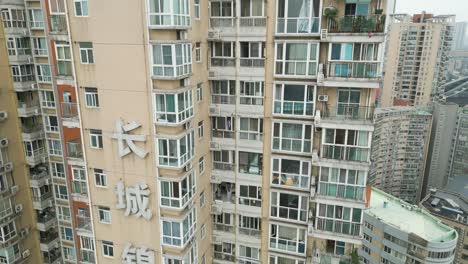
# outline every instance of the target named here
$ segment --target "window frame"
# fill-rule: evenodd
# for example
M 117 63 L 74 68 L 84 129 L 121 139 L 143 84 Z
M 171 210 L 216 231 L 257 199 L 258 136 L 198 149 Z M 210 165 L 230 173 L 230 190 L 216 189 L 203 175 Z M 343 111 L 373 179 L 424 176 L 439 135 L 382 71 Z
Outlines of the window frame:
M 89 140 L 90 140 L 89 144 L 91 149 L 103 149 L 103 141 L 102 130 L 96 129 L 90 129 L 89 132 Z
M 75 17 L 88 17 L 89 15 L 89 5 L 88 0 L 74 0 L 74 13 Z M 78 14 L 78 4 L 79 6 L 80 14 Z M 83 7 L 84 5 L 85 3 L 85 8 Z M 84 11 L 86 12 L 83 12 Z
M 83 64 L 95 64 L 94 55 L 93 43 L 91 42 L 80 42 L 78 43 L 79 47 L 80 63 Z M 86 44 L 86 48 L 85 46 Z
M 114 243 L 110 241 L 103 240 L 101 243 L 102 244 L 102 248 L 103 256 L 107 258 L 114 258 L 115 254 L 114 253 Z
M 100 107 L 99 100 L 99 94 L 97 88 L 89 87 L 85 87 L 85 92 L 84 92 L 86 107 L 89 108 L 98 108 Z
M 306 42 L 302 41 L 280 41 L 275 43 L 275 60 L 274 75 L 278 77 L 289 78 L 306 78 L 317 77 L 318 75 L 319 57 L 320 43 L 311 41 Z M 299 45 L 304 43 L 307 47 L 307 50 L 305 58 L 295 59 L 290 59 L 286 58 L 288 47 L 288 45 Z M 304 73 L 297 73 L 297 63 L 305 64 Z M 285 67 L 289 64 L 294 64 L 294 71 L 291 71 Z M 312 53 L 313 49 L 314 44 L 315 46 L 315 54 Z M 311 65 L 315 67 L 315 71 L 312 71 Z M 292 53 L 291 56 L 295 56 Z

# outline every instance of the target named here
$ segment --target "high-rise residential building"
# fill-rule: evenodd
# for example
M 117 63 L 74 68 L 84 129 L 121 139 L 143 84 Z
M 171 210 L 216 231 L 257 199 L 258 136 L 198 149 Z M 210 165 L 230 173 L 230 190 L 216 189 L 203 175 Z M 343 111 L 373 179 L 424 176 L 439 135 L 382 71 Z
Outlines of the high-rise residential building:
M 454 135 L 453 145 L 452 152 L 450 156 L 450 160 L 451 162 L 450 167 L 450 171 L 449 178 L 463 178 L 465 181 L 468 177 L 468 114 L 468 105 L 463 107 L 459 107 L 458 110 L 456 120 L 456 129 Z
M 40 249 L 49 255 L 61 248 L 63 263 L 272 263 L 324 263 L 341 260 L 347 261 L 361 243 L 363 211 L 367 200 L 366 183 L 369 170 L 374 108 L 377 91 L 380 87 L 388 6 L 392 0 L 312 0 L 267 2 L 260 0 L 241 0 L 113 1 L 110 7 L 104 0 L 0 1 L 10 51 L 18 52 L 20 60 L 9 59 L 18 99 L 24 105 L 23 116 L 36 125 L 24 142 L 28 163 L 32 171 L 47 168 L 40 186 L 32 188 L 40 207 L 35 210 L 56 216 L 57 226 L 50 226 L 43 235 L 53 241 Z
M 455 17 L 450 15 L 435 16 L 423 13 L 423 14 L 411 16 L 407 15 L 395 15 L 391 16 L 385 56 L 384 83 L 380 102 L 382 107 L 386 107 L 396 105 L 426 105 L 439 95 L 439 88 L 447 81 L 446 77 L 449 53 L 452 46 L 453 30 Z
M 467 22 L 458 22 L 455 24 L 453 45 L 452 49 L 455 50 L 461 50 L 465 49 L 466 34 Z
M 21 123 L 18 114 L 21 106 L 16 101 L 16 97 L 14 89 L 14 83 L 10 74 L 9 59 L 15 58 L 7 52 L 7 41 L 4 36 L 4 28 L 0 22 L 0 137 L 0 263 L 37 263 L 35 260 L 41 259 L 42 255 L 39 238 L 40 232 L 36 231 L 43 223 L 40 215 L 35 213 L 33 208 L 32 193 L 30 186 L 30 177 L 28 169 L 26 165 L 24 151 L 22 147 L 20 127 Z M 48 259 L 51 264 L 53 260 L 48 256 L 44 255 L 44 259 Z
M 369 184 L 408 202 L 415 204 L 421 199 L 421 194 L 422 190 L 431 129 L 432 116 L 431 109 L 425 107 L 393 106 L 395 107 L 377 108 L 374 115 L 374 122 L 375 128 L 372 143 L 372 165 L 369 180 Z
M 458 240 L 458 235 L 456 231 L 438 219 L 416 205 L 412 205 L 405 202 L 377 189 L 372 189 L 369 208 L 364 213 L 364 224 L 363 241 L 362 246 L 359 250 L 359 254 L 363 259 L 363 263 L 393 263 L 397 264 L 412 263 L 453 263 Z
M 444 224 L 448 225 L 456 230 L 458 234 L 458 238 L 455 257 L 453 263 L 466 263 L 468 260 L 468 202 L 467 197 L 460 194 L 445 190 L 431 189 L 428 195 L 421 201 L 420 206 L 427 210 L 433 215 L 441 220 Z

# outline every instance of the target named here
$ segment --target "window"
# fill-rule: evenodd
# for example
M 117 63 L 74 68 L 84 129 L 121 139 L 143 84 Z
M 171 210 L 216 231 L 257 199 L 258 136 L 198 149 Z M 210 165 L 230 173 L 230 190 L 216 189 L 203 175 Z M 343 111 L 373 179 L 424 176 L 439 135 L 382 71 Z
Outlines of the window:
M 255 186 L 240 185 L 240 187 L 239 204 L 258 207 L 261 207 L 261 187 Z
M 93 64 L 94 62 L 93 48 L 93 44 L 90 42 L 80 42 L 79 45 L 80 56 L 80 60 L 82 64 Z
M 76 257 L 75 248 L 65 246 L 61 247 L 63 248 L 64 259 L 72 261 L 75 261 L 76 259 Z
M 3 22 L 5 28 L 26 28 L 26 18 L 25 11 L 22 9 L 2 9 L 1 14 Z
M 263 137 L 263 119 L 259 118 L 242 118 L 241 116 L 240 120 L 240 124 L 239 135 L 240 139 L 262 141 Z
M 36 64 L 36 68 L 37 78 L 38 82 L 45 83 L 50 83 L 52 80 L 51 74 L 50 65 L 46 64 Z
M 320 195 L 344 198 L 349 199 L 364 201 L 365 197 L 365 187 L 367 172 L 363 171 L 354 170 L 348 169 L 332 168 L 326 167 L 320 167 L 320 181 L 318 191 Z
M 150 0 L 149 3 L 150 7 L 149 16 L 150 21 L 150 26 L 161 28 L 168 27 L 186 27 L 190 26 L 190 15 L 189 0 Z
M 270 224 L 270 239 L 269 248 L 275 250 L 285 251 L 286 252 L 297 253 L 305 255 L 306 235 L 306 228 L 301 228 L 288 226 L 276 224 Z
M 279 192 L 271 191 L 271 216 L 285 219 L 297 221 L 301 221 L 305 222 L 307 219 L 308 201 L 308 197 L 294 194 Z
M 369 4 L 364 2 L 362 3 L 357 4 L 355 3 L 346 3 L 345 8 L 345 16 L 368 16 L 369 14 Z
M 201 259 L 201 264 L 206 264 L 206 258 L 205 254 L 204 254 Z
M 223 138 L 229 138 L 233 139 L 235 135 L 235 117 L 231 116 L 224 117 L 222 116 L 218 116 L 216 117 L 212 117 L 212 137 Z
M 309 188 L 310 174 L 310 162 L 296 159 L 283 158 L 277 157 L 272 157 L 272 185 L 276 185 L 284 187 L 293 188 L 300 188 L 307 189 Z
M 57 69 L 58 75 L 65 76 L 70 76 L 72 75 L 72 71 L 71 54 L 70 47 L 68 42 L 56 41 L 55 46 L 56 51 Z
M 234 104 L 235 102 L 235 80 L 212 80 L 211 83 L 211 91 L 212 99 L 211 97 L 212 102 L 210 103 L 215 104 Z
M 359 236 L 361 228 L 362 210 L 357 208 L 350 208 L 342 206 L 334 205 L 323 204 L 319 204 L 318 209 L 318 214 L 316 224 L 316 228 L 319 230 L 354 236 Z
M 111 222 L 111 217 L 110 208 L 106 207 L 98 207 L 98 212 L 99 222 L 105 224 L 110 224 Z
M 311 147 L 312 126 L 300 123 L 282 123 L 274 122 L 273 125 L 274 126 L 273 133 L 273 150 L 284 151 L 288 152 L 311 153 L 312 150 Z
M 283 76 L 305 77 L 316 76 L 317 74 L 318 55 L 319 45 L 318 43 L 288 43 L 276 42 L 276 57 L 275 74 Z
M 199 160 L 198 164 L 199 166 L 199 173 L 200 175 L 204 172 L 205 168 L 204 156 L 203 158 L 202 156 Z
M 240 66 L 243 67 L 264 67 L 265 49 L 265 43 L 263 42 L 240 42 Z
M 54 177 L 60 178 L 64 178 L 65 176 L 65 172 L 64 165 L 62 163 L 52 162 L 50 163 L 52 175 Z
M 55 192 L 55 196 L 57 199 L 64 200 L 68 200 L 68 194 L 66 185 L 59 184 L 55 184 L 54 186 Z
M 61 156 L 62 154 L 62 149 L 61 142 L 60 140 L 52 139 L 48 139 L 48 146 L 49 154 L 52 155 L 57 156 Z
M 200 18 L 200 0 L 194 0 L 194 15 L 197 20 L 201 19 Z
M 103 254 L 106 258 L 107 257 L 113 258 L 114 256 L 114 246 L 113 242 L 109 241 L 102 241 L 102 248 Z
M 55 97 L 53 92 L 51 91 L 41 91 L 41 103 L 42 107 L 47 108 L 55 108 Z
M 370 151 L 370 133 L 366 131 L 348 130 L 340 129 L 324 129 L 322 132 L 322 146 L 321 157 L 329 159 L 333 159 L 365 162 L 369 161 Z
M 34 75 L 34 66 L 32 65 L 11 65 L 12 76 L 14 82 L 30 82 L 35 80 Z
M 16 236 L 16 229 L 15 222 L 13 221 L 0 227 L 0 240 L 2 243 L 6 243 L 7 242 L 15 236 Z
M 203 86 L 202 88 L 203 83 L 201 82 L 200 81 L 197 85 L 197 102 L 201 102 L 203 99 L 203 88 L 202 90 Z
M 311 85 L 299 84 L 276 84 L 274 92 L 274 105 L 273 109 L 275 114 L 287 115 L 300 116 L 307 116 L 312 117 L 314 114 L 314 91 L 315 87 Z
M 44 142 L 41 140 L 36 140 L 32 141 L 24 141 L 25 153 L 27 157 L 33 157 L 38 156 L 42 154 L 44 154 Z
M 277 1 L 277 16 L 276 33 L 285 34 L 305 34 L 318 33 L 320 26 L 320 0 L 314 0 L 310 1 L 304 0 L 297 1 L 289 0 L 283 1 Z
M 354 89 L 339 89 L 338 91 L 337 108 L 337 113 L 335 113 L 339 116 L 344 116 L 350 118 L 354 118 L 359 117 L 360 111 L 360 90 Z
M 65 206 L 61 206 L 57 205 L 57 211 L 58 219 L 62 221 L 70 222 L 71 220 L 71 213 L 70 208 Z
M 257 217 L 244 216 L 240 215 L 239 216 L 239 233 L 250 236 L 260 236 L 261 224 L 261 218 Z
M 200 201 L 200 208 L 203 208 L 205 205 L 205 194 L 203 190 L 200 194 L 200 199 L 199 197 Z
M 235 251 L 236 245 L 231 243 L 221 242 L 223 243 L 215 244 L 214 245 L 214 255 L 215 259 L 217 258 L 221 260 L 229 260 L 230 262 L 234 262 L 235 258 Z
M 90 132 L 90 147 L 96 149 L 102 149 L 103 147 L 102 130 L 91 129 Z
M 216 67 L 234 67 L 235 65 L 235 42 L 223 41 L 213 41 L 215 42 L 211 42 L 211 66 Z M 211 5 L 212 9 L 215 4 L 212 0 Z M 229 2 L 225 2 L 223 3 L 227 3 Z
M 2 217 L 4 219 L 8 216 L 12 214 L 13 210 L 12 211 L 12 206 L 10 198 L 3 198 L 5 199 L 0 199 L 0 217 Z
M 271 255 L 269 257 L 269 264 L 286 264 L 284 263 L 291 264 L 303 264 L 307 263 L 303 260 L 281 256 Z
M 165 44 L 153 44 L 152 47 L 153 54 L 152 65 L 152 72 L 153 76 L 167 78 L 176 78 L 183 77 L 190 74 L 192 71 L 192 65 L 191 54 L 192 50 L 191 43 Z
M 72 174 L 73 182 L 72 180 L 73 193 L 82 195 L 86 195 L 88 194 L 86 177 L 86 173 L 83 167 L 73 166 L 72 167 Z
M 264 89 L 264 82 L 260 81 L 240 81 L 240 104 L 247 105 L 263 105 Z
M 200 140 L 203 136 L 204 132 L 203 125 L 203 121 L 199 121 L 198 124 L 198 136 Z
M 230 170 L 230 171 L 234 170 L 235 166 L 235 156 L 234 151 L 222 150 L 218 151 L 212 151 L 213 163 L 213 169 L 216 170 L 224 170 L 222 171 Z
M 191 239 L 193 237 L 196 225 L 196 213 L 194 207 L 190 212 L 185 218 L 182 222 L 165 220 L 162 221 L 163 239 L 162 243 L 166 245 L 170 245 L 174 246 L 181 247 L 185 246 Z
M 259 262 L 260 254 L 260 250 L 259 248 L 249 247 L 241 245 L 239 245 L 240 254 L 239 255 L 239 264 L 256 264 L 261 262 Z
M 379 45 L 376 43 L 331 43 L 331 49 L 329 59 L 328 71 L 327 73 L 329 77 L 361 78 L 373 78 L 377 77 L 379 66 L 378 58 L 379 50 Z
M 31 29 L 43 29 L 44 27 L 44 19 L 43 14 L 41 9 L 29 9 L 29 20 Z
M 107 187 L 107 177 L 104 171 L 104 170 L 96 168 L 93 169 L 95 178 L 95 183 L 97 187 Z
M 235 13 L 234 2 L 230 1 L 217 0 L 215 1 L 211 1 L 210 16 L 210 27 L 235 27 L 234 19 Z
M 239 152 L 239 172 L 242 173 L 258 175 L 262 175 L 262 173 L 263 155 L 258 153 L 243 152 Z
M 88 0 L 74 0 L 75 16 L 80 17 L 84 17 L 88 16 Z
M 52 133 L 59 132 L 57 116 L 51 115 L 45 115 L 45 114 L 43 115 L 45 128 L 46 132 L 50 132 Z
M 160 200 L 161 202 L 161 206 L 177 208 L 185 208 L 185 207 L 195 194 L 196 189 L 195 176 L 194 171 L 190 171 L 181 181 L 160 180 L 161 194 Z
M 23 37 L 15 37 L 17 38 L 12 37 L 8 37 L 7 39 L 7 43 L 8 55 L 10 56 L 31 55 L 31 51 L 29 38 Z
M 90 237 L 82 236 L 80 236 L 80 245 L 81 251 L 80 253 L 82 262 L 86 262 L 84 263 L 90 262 L 94 262 L 94 239 Z
M 60 226 L 60 235 L 62 240 L 71 241 L 73 241 L 73 230 L 71 228 L 65 227 Z
M 92 88 L 86 87 L 85 90 L 85 96 L 86 106 L 90 108 L 96 108 L 100 106 L 99 103 L 99 101 L 98 92 L 96 88 Z
M 201 59 L 201 44 L 200 42 L 196 42 L 195 45 L 195 59 L 197 63 L 201 63 L 202 62 Z
M 32 37 L 33 45 L 33 54 L 36 56 L 48 56 L 48 48 L 46 38 L 42 37 L 34 37 L 33 39 Z
M 184 166 L 189 161 L 193 158 L 194 154 L 194 133 L 192 129 L 190 132 L 179 139 L 172 139 L 158 138 L 158 156 L 159 166 L 170 167 L 175 167 L 180 168 Z
M 200 232 L 201 233 L 201 237 L 202 241 L 204 239 L 206 235 L 206 231 L 205 224 L 202 224 Z
M 194 113 L 193 106 L 193 101 L 192 90 L 188 90 L 183 92 L 175 94 L 171 94 L 159 93 L 155 94 L 156 110 L 156 123 L 161 124 L 168 124 L 166 123 L 174 124 L 183 122 L 187 120 L 192 117 Z

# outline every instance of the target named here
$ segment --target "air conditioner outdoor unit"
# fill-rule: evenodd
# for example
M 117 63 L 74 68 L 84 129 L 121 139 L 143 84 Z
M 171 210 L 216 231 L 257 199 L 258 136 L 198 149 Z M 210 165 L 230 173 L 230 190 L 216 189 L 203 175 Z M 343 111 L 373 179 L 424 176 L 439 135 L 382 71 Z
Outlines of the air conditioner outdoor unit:
M 30 251 L 28 248 L 26 251 L 25 249 L 22 253 L 22 258 L 24 259 L 29 257 L 30 255 Z
M 215 142 L 210 142 L 210 148 L 213 149 L 219 149 L 219 144 Z
M 220 113 L 220 108 L 216 107 L 210 107 L 210 108 L 209 110 L 211 115 L 219 115 Z
M 19 186 L 15 185 L 11 187 L 11 192 L 12 194 L 16 194 L 19 190 Z
M 326 29 L 322 29 L 320 33 L 320 37 L 322 41 L 323 40 L 327 39 L 328 35 L 328 30 Z
M 328 95 L 319 95 L 318 97 L 318 101 L 324 102 L 328 102 Z
M 31 84 L 31 89 L 33 90 L 37 90 L 38 89 L 38 85 L 34 83 L 35 84 Z
M 20 237 L 24 238 L 25 237 L 29 234 L 29 229 L 27 228 L 23 228 L 20 232 Z
M 189 122 L 184 123 L 184 129 L 188 130 L 188 129 L 192 128 L 192 124 L 189 120 Z
M 192 164 L 191 163 L 187 163 L 187 164 L 184 168 L 186 172 L 189 172 L 192 168 Z
M 178 36 L 179 40 L 186 40 L 188 37 L 188 35 L 187 31 L 181 30 L 179 31 L 178 32 Z
M 5 120 L 8 116 L 7 112 L 5 111 L 0 111 L 0 121 L 1 121 Z
M 4 138 L 0 139 L 0 148 L 3 147 L 7 147 L 8 145 L 8 139 Z
M 21 204 L 17 204 L 15 207 L 15 211 L 16 213 L 20 213 L 23 209 L 23 205 Z

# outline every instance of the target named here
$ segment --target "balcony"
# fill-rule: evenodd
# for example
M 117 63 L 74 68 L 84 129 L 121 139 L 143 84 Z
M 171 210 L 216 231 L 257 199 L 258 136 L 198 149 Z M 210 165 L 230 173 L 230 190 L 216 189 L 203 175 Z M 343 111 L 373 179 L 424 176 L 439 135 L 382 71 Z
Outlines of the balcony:
M 344 62 L 337 61 L 333 62 L 329 62 L 327 65 L 327 69 L 326 78 L 344 78 L 365 79 L 376 79 L 380 77 L 380 71 L 379 62 Z
M 219 261 L 223 263 L 235 263 L 235 256 L 231 254 L 228 253 L 218 252 L 215 251 L 214 254 L 214 260 L 215 262 Z
M 40 148 L 35 148 L 31 150 L 26 150 L 26 163 L 31 166 L 35 166 L 45 161 L 43 160 L 48 157 L 47 156 L 46 149 L 43 147 L 38 147 Z
M 35 101 L 30 101 L 26 102 L 18 101 L 18 115 L 21 117 L 28 117 L 38 115 L 40 114 L 40 109 L 39 102 Z
M 42 165 L 41 165 L 31 168 L 30 169 L 30 187 L 39 188 L 47 184 L 47 179 L 50 179 L 49 175 L 48 168 L 46 165 L 42 166 Z
M 192 47 L 191 43 L 183 42 L 176 43 L 158 43 L 152 44 L 152 79 L 171 80 L 177 80 L 185 78 L 192 74 Z
M 190 17 L 189 6 L 190 4 L 188 0 L 169 2 L 161 0 L 150 0 L 149 23 L 149 27 L 156 29 L 185 29 L 189 28 L 191 24 Z
M 58 247 L 57 249 L 54 249 L 48 252 L 43 252 L 43 263 L 46 264 L 57 264 L 62 263 L 61 258 L 61 251 Z
M 235 18 L 233 17 L 210 17 L 209 22 L 210 22 L 209 24 L 210 28 L 230 28 L 234 29 L 235 23 Z
M 41 251 L 47 251 L 45 252 L 51 251 L 58 247 L 60 243 L 60 241 L 58 233 L 54 230 L 50 230 L 45 232 L 40 231 L 39 233 L 40 237 L 40 247 Z
M 327 145 L 323 145 L 322 148 L 321 158 L 345 161 L 365 162 L 368 163 L 370 158 L 370 148 L 357 147 L 351 146 Z
M 371 106 L 363 106 L 343 104 L 338 106 L 332 106 L 317 112 L 316 124 L 320 128 L 321 124 L 330 123 L 336 124 L 337 123 L 341 124 L 360 125 L 358 126 L 366 125 L 373 126 L 373 119 L 375 107 Z
M 334 240 L 338 237 L 346 238 L 356 240 L 356 243 L 359 243 L 361 238 L 361 223 L 355 223 L 342 221 L 335 219 L 329 219 L 317 218 L 317 222 L 316 229 L 313 231 L 315 235 L 323 235 L 319 238 L 330 239 Z
M 32 196 L 33 202 L 33 208 L 36 210 L 44 210 L 48 208 L 53 206 L 53 200 L 54 200 L 52 191 L 47 193 L 43 194 L 40 196 Z
M 350 256 L 342 255 L 336 255 L 333 253 L 320 252 L 319 250 L 315 250 L 313 254 L 312 260 L 311 263 L 314 264 L 353 264 L 352 260 Z
M 87 250 L 83 249 L 81 249 L 80 254 L 80 263 L 85 264 L 92 264 L 96 263 L 95 257 L 94 255 L 94 251 Z
M 30 141 L 36 140 L 40 138 L 44 135 L 42 128 L 43 128 L 41 124 L 23 124 L 22 127 L 22 134 L 23 140 Z
M 78 104 L 76 103 L 66 102 L 62 102 L 61 104 L 61 108 L 62 118 L 66 119 L 77 120 L 77 122 L 79 117 L 78 114 Z
M 51 29 L 50 33 L 53 34 L 67 34 L 68 30 L 67 25 L 66 15 L 52 14 L 50 15 L 51 23 Z
M 71 159 L 77 159 L 82 161 L 83 159 L 83 153 L 82 149 L 81 142 L 80 140 L 74 140 L 66 143 L 67 149 L 67 157 Z
M 37 226 L 38 230 L 45 232 L 46 231 L 50 228 L 56 225 L 57 221 L 56 215 L 54 211 L 49 210 L 50 208 L 47 209 L 43 211 L 45 212 L 39 213 L 37 215 Z
M 244 27 L 247 29 L 252 30 L 252 28 L 261 28 L 265 29 L 266 27 L 266 17 L 240 17 L 240 19 L 239 24 L 241 28 Z
M 91 218 L 88 216 L 77 216 L 76 219 L 77 222 L 76 227 L 78 235 L 84 235 L 84 236 L 92 234 L 92 225 Z
M 369 34 L 369 32 L 374 33 L 383 33 L 385 29 L 385 15 L 376 15 L 372 16 L 347 16 L 336 18 L 329 18 L 327 22 L 328 28 L 328 33 L 362 33 Z
M 361 202 L 365 202 L 365 186 L 354 186 L 342 184 L 330 183 L 324 182 L 320 182 L 317 194 L 318 196 L 322 196 L 325 199 L 332 198 L 347 199 L 352 200 L 353 203 Z

